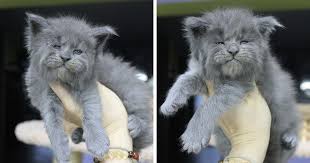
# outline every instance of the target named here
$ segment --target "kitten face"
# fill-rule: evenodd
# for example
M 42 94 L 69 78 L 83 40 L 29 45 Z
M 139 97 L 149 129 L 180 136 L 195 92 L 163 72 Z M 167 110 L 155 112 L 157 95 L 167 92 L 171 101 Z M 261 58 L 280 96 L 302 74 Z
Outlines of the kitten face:
M 60 70 L 70 74 L 70 73 L 75 74 L 87 72 L 87 69 L 91 69 L 94 61 L 95 55 L 94 46 L 91 42 L 87 42 L 87 40 L 83 40 L 77 36 L 73 34 L 73 38 L 68 37 L 64 36 L 60 36 L 56 34 L 52 34 L 54 35 L 53 39 L 46 40 L 46 42 L 41 42 L 46 44 L 46 56 L 42 55 L 43 65 L 41 66 L 46 66 L 48 71 L 56 71 Z
M 110 34 L 115 34 L 112 28 L 106 26 L 104 27 L 92 27 L 85 22 L 85 21 L 70 17 L 63 17 L 46 19 L 37 15 L 28 14 L 28 22 L 29 26 L 26 30 L 27 44 L 28 51 L 30 52 L 30 59 L 33 61 L 32 64 L 37 64 L 36 67 L 41 74 L 49 80 L 60 80 L 65 82 L 69 82 L 73 80 L 82 80 L 88 77 L 92 76 L 93 68 L 95 61 L 97 50 L 106 40 Z
M 47 56 L 42 55 L 43 62 L 42 66 L 46 66 L 51 71 L 56 70 L 63 69 L 64 72 L 75 74 L 87 72 L 88 69 L 91 69 L 95 58 L 95 53 L 94 46 L 91 42 L 87 42 L 87 40 L 82 40 L 75 36 L 71 39 L 65 36 L 56 36 L 55 39 L 48 40 L 45 42 L 47 49 L 46 47 Z M 82 41 L 75 41 L 80 40 Z
M 219 9 L 212 12 L 205 13 L 202 17 L 190 17 L 185 20 L 184 25 L 185 23 L 186 36 L 190 44 L 193 55 L 203 67 L 208 70 L 212 70 L 211 73 L 218 74 L 234 78 L 241 76 L 252 76 L 263 68 L 263 61 L 267 54 L 265 52 L 268 48 L 269 34 L 273 31 L 275 26 L 282 26 L 272 17 L 261 17 L 263 18 L 255 17 L 250 11 L 243 9 Z
M 227 24 L 224 26 L 214 26 L 214 29 L 210 30 L 206 36 L 204 46 L 208 56 L 207 56 L 206 68 L 215 67 L 213 70 L 217 70 L 225 76 L 234 77 L 247 73 L 247 71 L 255 71 L 262 68 L 263 60 L 264 55 L 260 49 L 263 49 L 261 44 L 262 40 L 258 30 L 255 29 L 254 23 L 250 21 L 246 24 L 243 22 L 235 22 L 232 24 Z M 241 24 L 244 23 L 244 25 Z

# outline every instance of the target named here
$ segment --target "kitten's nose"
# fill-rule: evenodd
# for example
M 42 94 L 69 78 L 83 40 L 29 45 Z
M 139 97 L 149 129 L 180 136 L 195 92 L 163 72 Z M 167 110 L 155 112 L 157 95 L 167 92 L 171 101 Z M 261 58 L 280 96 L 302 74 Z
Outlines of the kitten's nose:
M 232 55 L 234 56 L 239 52 L 239 48 L 236 46 L 230 46 L 227 51 Z
M 71 59 L 71 57 L 65 56 L 60 56 L 63 61 L 66 62 Z

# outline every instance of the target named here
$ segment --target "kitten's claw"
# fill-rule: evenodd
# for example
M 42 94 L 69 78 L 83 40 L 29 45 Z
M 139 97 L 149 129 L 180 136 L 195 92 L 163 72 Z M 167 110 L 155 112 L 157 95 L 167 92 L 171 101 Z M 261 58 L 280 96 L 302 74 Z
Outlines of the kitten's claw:
M 202 137 L 192 132 L 190 132 L 187 130 L 186 130 L 181 137 L 182 145 L 183 145 L 182 149 L 183 151 L 187 151 L 189 153 L 193 153 L 198 154 L 203 148 L 207 147 L 208 143 L 210 139 L 208 136 L 204 135 Z
M 71 137 L 73 143 L 78 144 L 83 141 L 84 141 L 83 136 L 83 129 L 81 128 L 77 128 L 72 132 Z
M 138 137 L 141 134 L 142 130 L 142 123 L 140 119 L 134 115 L 129 115 L 128 118 L 128 129 L 131 137 L 134 138 Z
M 292 149 L 296 147 L 297 145 L 297 135 L 292 133 L 284 133 L 281 139 L 281 142 L 283 146 L 287 149 Z
M 164 115 L 166 116 L 170 116 L 174 115 L 177 111 L 177 109 L 178 107 L 174 105 L 170 104 L 167 104 L 166 102 L 162 104 L 160 108 L 160 112 Z
M 87 148 L 91 154 L 92 153 L 95 157 L 102 158 L 106 152 L 108 152 L 110 144 L 109 139 L 107 136 L 105 132 L 98 132 L 86 133 L 85 131 L 85 139 L 87 147 Z

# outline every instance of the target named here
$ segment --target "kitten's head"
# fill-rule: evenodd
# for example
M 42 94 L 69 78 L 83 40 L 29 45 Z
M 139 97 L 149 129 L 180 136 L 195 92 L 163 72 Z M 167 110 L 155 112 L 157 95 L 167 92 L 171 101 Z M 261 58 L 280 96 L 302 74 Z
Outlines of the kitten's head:
M 255 16 L 249 11 L 245 9 L 217 9 L 213 11 L 205 13 L 202 17 L 189 17 L 185 19 L 184 24 L 186 33 L 186 37 L 188 40 L 190 45 L 192 58 L 194 59 L 206 69 L 210 73 L 214 75 L 220 75 L 235 78 L 242 76 L 253 76 L 262 69 L 266 55 L 269 55 L 269 49 L 268 44 L 270 35 L 275 29 L 275 27 L 283 27 L 275 18 L 270 16 L 266 17 L 261 17 Z
M 108 26 L 98 27 L 94 27 L 88 24 L 83 20 L 71 17 L 47 18 L 47 19 L 37 15 L 31 14 L 27 14 L 28 25 L 26 29 L 26 47 L 30 54 L 31 64 L 35 64 L 35 67 L 42 76 L 49 80 L 59 80 L 65 82 L 71 82 L 74 80 L 83 80 L 92 77 L 93 73 L 93 68 L 97 52 L 102 48 L 110 35 L 117 35 L 112 28 Z

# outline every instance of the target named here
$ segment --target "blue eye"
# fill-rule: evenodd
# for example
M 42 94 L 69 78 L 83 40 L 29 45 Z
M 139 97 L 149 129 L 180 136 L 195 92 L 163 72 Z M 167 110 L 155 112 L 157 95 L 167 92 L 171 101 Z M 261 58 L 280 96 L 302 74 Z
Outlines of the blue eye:
M 215 43 L 218 45 L 224 45 L 225 43 L 221 41 Z
M 240 44 L 246 44 L 250 42 L 246 40 L 242 40 L 241 42 L 240 40 Z
M 57 44 L 53 44 L 52 47 L 55 49 L 60 49 L 61 47 L 61 46 Z
M 73 52 L 73 54 L 78 55 L 79 55 L 83 53 L 83 51 L 79 49 L 74 49 Z

